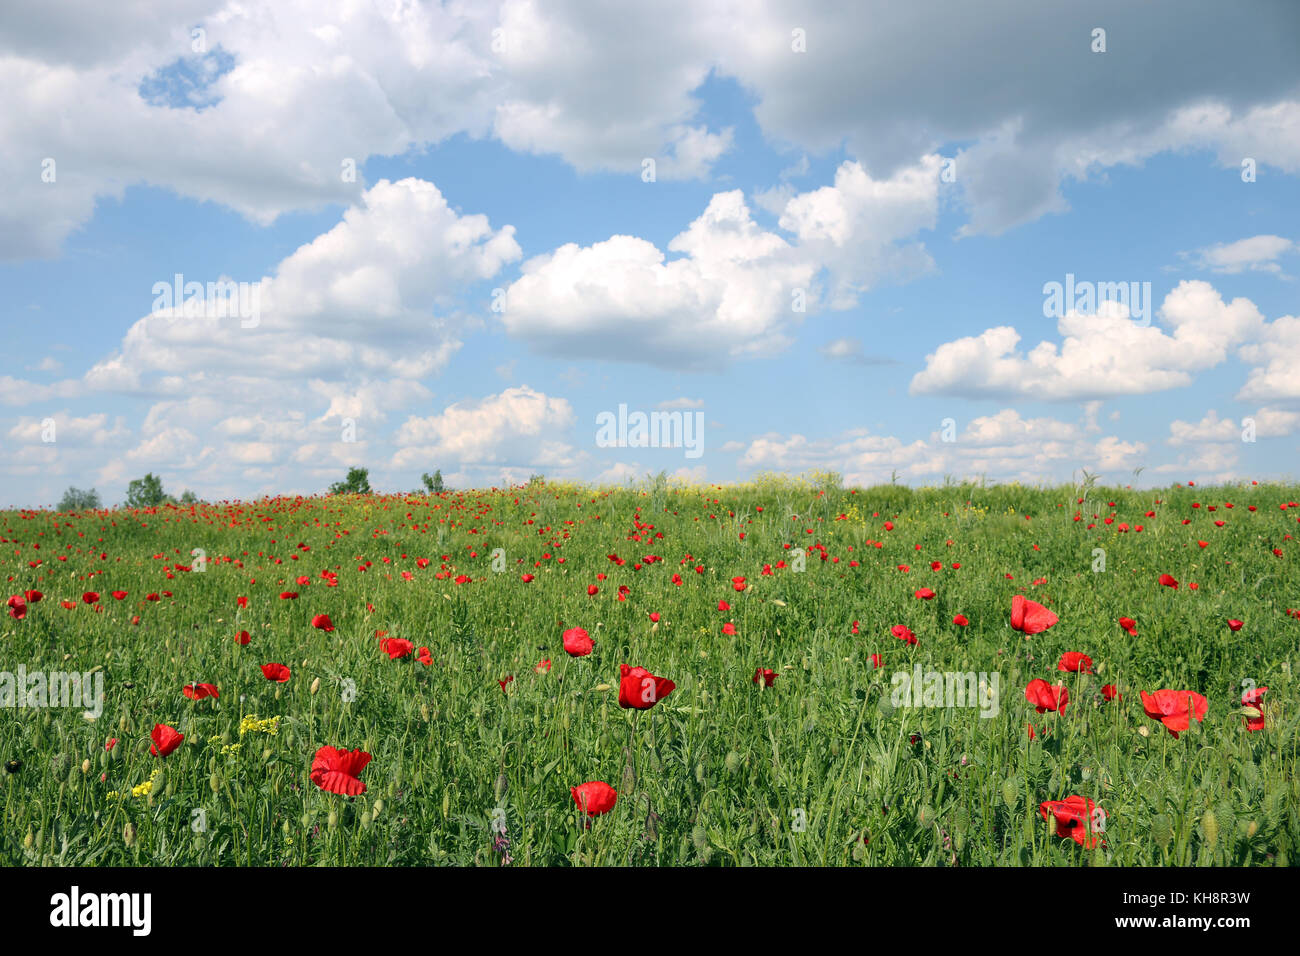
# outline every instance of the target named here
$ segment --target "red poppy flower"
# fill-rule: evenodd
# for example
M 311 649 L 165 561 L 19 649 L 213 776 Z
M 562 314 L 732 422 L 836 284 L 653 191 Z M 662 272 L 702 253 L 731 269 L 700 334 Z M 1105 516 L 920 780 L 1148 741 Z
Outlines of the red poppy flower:
M 423 646 L 418 649 L 416 660 L 424 666 L 431 666 L 432 662 L 431 654 L 429 648 L 425 646 Z
M 535 672 L 539 673 L 546 673 L 550 671 L 552 665 L 550 659 L 544 659 L 537 664 L 534 668 Z
M 732 636 L 736 635 L 737 631 L 736 627 L 733 622 L 725 622 L 722 627 L 722 633 L 727 636 Z
M 756 684 L 763 683 L 768 687 L 772 687 L 776 678 L 780 675 L 771 669 L 757 668 L 753 677 L 752 682 Z
M 21 620 L 25 618 L 27 611 L 27 604 L 22 597 L 16 595 L 10 597 L 7 602 L 10 616 L 17 620 Z
M 159 602 L 162 598 L 156 593 L 151 593 L 146 596 L 146 600 L 152 602 Z
M 1040 813 L 1044 820 L 1048 820 L 1050 815 L 1056 819 L 1056 837 L 1072 839 L 1081 846 L 1087 849 L 1094 849 L 1105 824 L 1105 814 L 1092 800 L 1073 794 L 1064 800 L 1043 802 L 1040 806 Z
M 94 604 L 100 601 L 100 593 L 88 591 L 82 594 L 82 601 L 87 604 Z
M 241 631 L 236 634 L 235 638 L 236 642 L 243 646 L 247 645 L 250 641 L 250 635 L 248 631 Z
M 166 757 L 176 749 L 184 739 L 184 735 L 179 733 L 172 727 L 162 724 L 156 724 L 151 734 L 152 742 L 150 752 L 156 756 Z
M 659 612 L 649 612 L 649 620 L 653 623 L 659 623 L 661 616 Z
M 874 669 L 883 666 L 883 657 L 878 653 L 873 653 L 871 659 Z
M 300 595 L 296 592 L 291 592 L 287 591 L 282 593 L 278 596 L 283 600 L 290 600 L 297 599 Z
M 738 592 L 743 592 L 746 588 L 746 578 L 743 576 L 732 577 L 731 582 L 734 590 Z
M 503 692 L 505 692 L 508 684 L 514 681 L 514 675 L 507 675 L 505 679 L 497 681 L 500 685 Z
M 914 592 L 914 596 L 919 599 L 926 600 L 932 600 L 935 596 L 935 592 L 926 586 Z
M 1268 691 L 1267 687 L 1243 690 L 1241 701 L 1242 707 L 1248 709 L 1246 723 L 1247 728 L 1251 731 L 1264 730 L 1266 726 L 1266 720 L 1262 696 Z M 1256 712 L 1251 715 L 1250 710 Z
M 1136 637 L 1137 635 L 1136 623 L 1134 619 L 1126 617 L 1120 617 L 1118 620 L 1119 625 L 1132 636 Z
M 37 590 L 27 590 L 24 594 L 27 603 L 32 604 L 39 603 L 44 597 L 43 593 Z
M 1065 652 L 1058 662 L 1058 671 L 1092 673 L 1092 659 L 1088 656 L 1079 652 Z
M 566 652 L 573 656 L 586 656 L 592 652 L 594 645 L 586 630 L 576 626 L 563 632 L 563 646 Z
M 278 663 L 269 663 L 261 666 L 261 669 L 267 679 L 272 681 L 281 683 L 286 682 L 290 679 L 291 675 L 289 668 L 282 664 Z
M 380 647 L 383 653 L 387 654 L 391 660 L 397 660 L 410 654 L 414 651 L 415 647 L 411 641 L 399 638 L 385 638 L 380 641 Z
M 896 637 L 912 645 L 916 645 L 918 640 L 915 634 L 906 626 L 902 624 L 891 626 L 891 633 Z
M 520 576 L 523 583 L 531 583 L 534 579 L 534 575 L 530 573 L 526 573 Z
M 1236 632 L 1240 630 L 1245 625 L 1243 621 L 1235 619 L 1229 619 L 1227 623 L 1231 631 Z
M 591 781 L 575 787 L 571 787 L 571 795 L 578 806 L 588 817 L 594 817 L 608 812 L 614 808 L 617 796 L 616 791 L 606 783 L 599 781 Z
M 1103 697 L 1106 701 L 1112 701 L 1116 699 L 1122 699 L 1122 694 L 1119 693 L 1115 685 L 1111 684 L 1103 686 L 1101 693 Z
M 241 596 L 237 598 L 237 606 L 242 609 L 248 608 L 249 599 L 245 596 Z M 157 600 L 156 596 L 150 596 L 149 600 Z
M 311 620 L 311 624 L 314 628 L 329 632 L 333 632 L 335 628 L 328 614 L 317 614 Z
M 1208 710 L 1208 702 L 1204 696 L 1191 691 L 1162 689 L 1150 694 L 1141 691 L 1143 706 L 1147 716 L 1161 721 L 1176 740 L 1180 732 L 1188 729 L 1193 715 L 1198 722 L 1203 720 Z
M 648 709 L 675 689 L 675 683 L 669 679 L 655 676 L 642 667 L 631 667 L 623 663 L 620 667 L 619 705 L 624 708 L 632 708 L 642 710 Z
M 1051 685 L 1042 679 L 1034 679 L 1026 687 L 1025 694 L 1027 701 L 1035 706 L 1037 713 L 1041 714 L 1049 710 L 1058 712 L 1063 715 L 1069 700 L 1068 689 L 1061 685 Z
M 1013 629 L 1029 634 L 1041 633 L 1056 624 L 1059 619 L 1057 615 L 1045 607 L 1020 595 L 1013 596 L 1010 624 Z
M 1178 589 L 1179 585 L 1178 581 L 1168 574 L 1166 573 L 1159 576 L 1158 583 L 1161 585 L 1169 587 L 1173 589 Z
M 359 775 L 372 759 L 372 755 L 362 750 L 342 750 L 329 746 L 323 746 L 315 754 L 310 772 L 310 780 L 322 790 L 345 796 L 356 796 L 366 791 L 366 784 L 359 780 Z
M 209 697 L 216 699 L 219 695 L 217 687 L 210 683 L 193 683 L 185 685 L 182 689 L 182 693 L 187 697 L 193 700 L 200 700 Z
M 953 624 L 958 626 L 965 627 L 969 625 L 969 619 L 964 615 L 959 613 L 953 617 Z
M 66 609 L 70 610 L 75 609 L 77 605 L 74 601 L 66 600 L 61 601 L 61 606 Z

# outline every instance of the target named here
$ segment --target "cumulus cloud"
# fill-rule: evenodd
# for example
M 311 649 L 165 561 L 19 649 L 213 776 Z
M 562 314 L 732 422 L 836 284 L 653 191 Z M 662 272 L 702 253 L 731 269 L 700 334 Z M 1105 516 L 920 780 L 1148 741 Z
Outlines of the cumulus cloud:
M 178 303 L 168 280 L 159 285 L 166 304 L 133 323 L 116 352 L 97 363 L 84 377 L 88 389 L 157 394 L 228 393 L 233 385 L 256 381 L 323 378 L 335 381 L 383 376 L 412 380 L 441 369 L 460 344 L 453 324 L 429 311 L 439 301 L 448 309 L 465 284 L 490 277 L 522 254 L 509 225 L 493 231 L 485 216 L 456 214 L 433 183 L 407 178 L 398 182 L 380 181 L 343 214 L 342 221 L 283 260 L 273 274 L 239 290 L 239 300 L 205 298 L 204 308 L 189 311 L 190 292 Z M 214 303 L 227 305 L 226 315 Z
M 1058 321 L 1061 343 L 1042 341 L 1026 353 L 1016 349 L 1021 337 L 1014 327 L 1004 326 L 942 344 L 926 357 L 925 367 L 913 377 L 910 387 L 912 394 L 946 394 L 970 397 L 1030 397 L 1061 402 L 1141 394 L 1188 385 L 1196 372 L 1224 363 L 1231 349 L 1264 334 L 1265 320 L 1253 303 L 1243 297 L 1227 302 L 1208 282 L 1182 281 L 1165 299 L 1158 314 L 1172 332 L 1133 321 L 1123 303 L 1101 301 L 1094 315 L 1070 311 Z
M 665 367 L 704 369 L 735 357 L 771 354 L 789 343 L 784 331 L 795 316 L 790 309 L 793 289 L 809 289 L 816 267 L 798 260 L 792 247 L 780 235 L 762 230 L 753 220 L 740 190 L 715 194 L 703 214 L 668 244 L 669 251 L 683 254 L 671 261 L 648 240 L 619 235 L 584 248 L 572 243 L 523 263 L 523 275 L 507 288 L 501 318 L 508 333 L 550 354 L 644 362 Z
M 429 467 L 431 462 L 452 461 L 463 469 L 507 466 L 523 469 L 533 467 L 566 466 L 572 462 L 576 450 L 567 442 L 567 434 L 575 419 L 573 410 L 567 399 L 550 397 L 525 385 L 510 388 L 488 398 L 453 403 L 437 415 L 426 417 L 410 416 L 396 431 L 392 439 L 398 447 L 390 465 L 399 469 Z
M 964 478 L 980 476 L 1001 480 L 1060 481 L 1078 467 L 1109 473 L 1133 470 L 1147 449 L 1144 443 L 1126 441 L 1115 436 L 1092 437 L 1087 421 L 1072 423 L 1050 418 L 1024 418 L 1016 409 L 1003 409 L 995 414 L 975 418 L 947 441 L 941 431 L 911 442 L 855 428 L 835 438 L 811 439 L 801 434 L 785 435 L 774 433 L 758 436 L 744 446 L 738 462 L 742 469 L 794 471 L 831 470 L 840 472 L 849 484 L 873 484 L 891 480 L 896 475 L 916 481 L 933 481 L 936 477 L 950 474 Z

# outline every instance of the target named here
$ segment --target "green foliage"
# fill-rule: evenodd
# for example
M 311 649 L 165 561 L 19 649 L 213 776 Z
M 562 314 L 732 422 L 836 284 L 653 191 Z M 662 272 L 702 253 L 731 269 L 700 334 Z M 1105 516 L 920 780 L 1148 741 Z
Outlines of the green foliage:
M 349 468 L 349 470 L 345 479 L 330 485 L 329 491 L 331 495 L 341 495 L 354 494 L 367 495 L 372 493 L 368 478 L 368 469 L 354 466 Z
M 124 506 L 129 509 L 142 509 L 159 507 L 167 502 L 168 497 L 164 491 L 160 477 L 148 473 L 142 478 L 133 480 L 129 483 L 126 499 Z
M 94 488 L 86 490 L 79 489 L 74 486 L 69 486 L 58 504 L 57 510 L 61 512 L 75 512 L 102 508 L 100 497 Z
M 411 501 L 405 497 L 275 499 L 169 516 L 85 513 L 38 524 L 21 512 L 0 512 L 1 570 L 15 593 L 37 588 L 46 598 L 0 624 L 8 658 L 34 670 L 103 673 L 103 714 L 89 722 L 80 708 L 0 709 L 0 863 L 14 865 L 498 865 L 491 814 L 502 809 L 514 865 L 1285 866 L 1300 846 L 1300 723 L 1293 675 L 1300 587 L 1292 485 L 1088 490 L 981 484 L 839 488 L 813 480 L 767 476 L 725 488 L 648 480 L 641 488 L 603 489 L 553 483 Z M 999 709 L 893 706 L 894 674 L 922 670 L 997 673 Z M 1056 836 L 1039 805 L 1076 794 L 1104 808 L 1104 844 L 1091 851 Z M 361 797 L 324 793 L 308 778 L 314 754 L 324 745 L 371 752 Z M 1177 739 L 1144 713 L 1140 693 L 1165 688 L 1203 693 L 1210 710 Z M 678 685 L 648 712 L 618 707 L 620 664 L 640 665 Z M 1053 608 L 1060 623 L 1028 638 L 1008 625 L 1012 596 L 1022 593 Z M 598 779 L 619 790 L 614 810 L 583 826 L 568 788 Z M 1035 714 L 1023 691 L 1034 678 L 1066 683 L 1067 713 Z M 1240 701 L 1243 680 L 1265 688 L 1266 730 L 1248 732 Z M 431 664 L 383 653 L 376 631 L 430 648 Z M 186 741 L 165 759 L 148 754 L 154 723 L 175 726 Z M 209 567 L 165 578 L 155 554 L 186 557 L 202 548 Z M 588 629 L 596 651 L 570 659 L 560 637 L 572 625 Z M 1058 672 L 1065 651 L 1089 654 L 1095 674 Z M 218 685 L 219 699 L 186 700 L 180 688 L 196 680 Z M 267 682 L 259 665 L 277 660 L 292 669 L 288 683 Z M 90 614 L 79 599 L 88 586 L 102 594 L 102 612 Z M 771 688 L 752 682 L 756 667 L 777 672 Z M 915 632 L 916 646 L 891 635 L 895 623 Z M 312 628 L 314 614 L 330 614 L 334 632 Z M 1137 638 L 1118 627 L 1118 616 L 1136 618 Z M 491 569 L 495 548 L 504 548 L 506 572 Z M 1108 554 L 1104 573 L 1091 570 L 1097 548 Z M 1155 583 L 1162 572 L 1183 583 L 1177 591 Z M 792 570 L 796 550 L 806 551 L 806 572 Z
M 436 470 L 432 476 L 427 473 L 422 474 L 422 481 L 427 492 L 431 494 L 439 494 L 445 492 L 446 490 L 440 470 Z

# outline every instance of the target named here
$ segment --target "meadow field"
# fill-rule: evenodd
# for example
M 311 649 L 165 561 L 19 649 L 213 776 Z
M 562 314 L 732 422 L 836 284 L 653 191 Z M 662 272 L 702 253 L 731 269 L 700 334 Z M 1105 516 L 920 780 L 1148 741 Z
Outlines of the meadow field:
M 61 514 L 45 511 L 0 512 L 7 613 L 0 620 L 0 860 L 9 865 L 443 865 L 1288 866 L 1300 840 L 1294 652 L 1300 632 L 1300 486 L 1272 484 L 1160 488 L 981 486 L 843 488 L 831 475 L 686 487 L 661 480 L 618 489 L 535 482 L 523 487 L 420 495 L 328 496 Z

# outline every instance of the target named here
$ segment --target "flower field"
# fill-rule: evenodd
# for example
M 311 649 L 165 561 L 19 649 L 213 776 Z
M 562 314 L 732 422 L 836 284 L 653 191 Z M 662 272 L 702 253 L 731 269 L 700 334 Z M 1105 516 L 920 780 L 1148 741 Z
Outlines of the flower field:
M 553 484 L 422 496 L 333 496 L 67 514 L 0 513 L 7 614 L 0 618 L 0 859 L 10 865 L 655 865 L 1098 866 L 1288 865 L 1300 848 L 1294 654 L 1300 634 L 1300 487 L 1273 484 L 1155 489 L 989 486 L 841 488 L 834 483 L 771 478 L 731 487 L 654 484 L 617 490 Z M 79 677 L 83 698 L 60 702 L 69 674 Z

